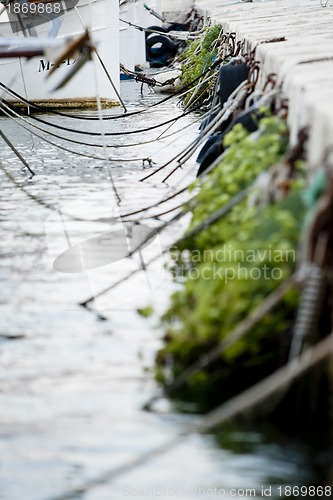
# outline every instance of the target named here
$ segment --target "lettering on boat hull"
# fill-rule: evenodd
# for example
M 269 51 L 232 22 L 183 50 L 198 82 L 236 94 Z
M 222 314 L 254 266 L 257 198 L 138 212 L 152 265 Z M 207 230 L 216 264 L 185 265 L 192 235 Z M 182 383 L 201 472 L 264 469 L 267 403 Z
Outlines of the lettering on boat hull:
M 45 71 L 49 71 L 54 65 L 54 63 L 53 63 L 48 60 L 41 59 L 39 60 L 38 73 L 40 73 Z M 73 65 L 76 61 L 76 59 L 66 59 L 61 63 L 60 67 L 65 66 L 69 66 Z

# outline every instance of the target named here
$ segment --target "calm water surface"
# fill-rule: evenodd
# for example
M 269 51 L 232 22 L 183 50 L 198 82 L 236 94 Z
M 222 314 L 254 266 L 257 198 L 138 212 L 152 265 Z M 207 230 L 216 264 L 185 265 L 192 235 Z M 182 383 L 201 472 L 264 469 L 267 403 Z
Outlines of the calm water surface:
M 145 320 L 136 313 L 139 307 L 153 305 L 159 313 L 165 308 L 174 286 L 164 271 L 162 258 L 147 273 L 141 272 L 116 290 L 101 296 L 93 306 L 107 319 L 103 322 L 96 312 L 82 308 L 79 303 L 142 264 L 138 254 L 131 259 L 120 259 L 124 240 L 115 241 L 120 252 L 112 253 L 112 262 L 80 272 L 59 272 L 54 269 L 55 260 L 77 244 L 116 229 L 115 217 L 157 202 L 193 180 L 195 169 L 194 159 L 170 178 L 167 184 L 160 183 L 173 166 L 144 183 L 138 181 L 151 170 L 143 169 L 141 158 L 151 157 L 158 167 L 187 145 L 197 134 L 196 116 L 181 119 L 167 134 L 181 128 L 181 134 L 151 144 L 107 150 L 114 159 L 108 167 L 105 161 L 81 158 L 34 138 L 13 121 L 1 116 L 0 126 L 38 174 L 31 180 L 11 151 L 2 144 L 0 158 L 4 166 L 27 191 L 45 202 L 51 209 L 37 203 L 20 190 L 1 172 L 0 229 L 1 254 L 0 275 L 0 498 L 4 500 L 51 500 L 174 437 L 196 416 L 175 414 L 165 401 L 159 414 L 141 411 L 142 404 L 154 393 L 155 385 L 147 368 L 151 367 L 162 336 L 155 319 Z M 73 497 L 88 500 L 106 500 L 137 497 L 190 499 L 221 498 L 215 489 L 225 489 L 224 498 L 236 498 L 228 493 L 231 488 L 255 488 L 259 499 L 262 485 L 302 482 L 310 473 L 301 449 L 288 442 L 273 444 L 260 433 L 231 430 L 228 437 L 229 446 L 221 450 L 213 436 L 191 436 L 172 451 L 112 480 L 107 480 Z M 134 118 L 105 122 L 104 132 L 133 130 L 157 123 L 182 113 L 176 102 L 170 101 L 154 111 Z M 156 102 L 161 97 L 146 91 L 142 99 L 137 83 L 125 82 L 122 93 L 133 110 Z M 182 232 L 183 224 L 173 225 L 140 256 L 144 261 L 156 255 Z M 62 126 L 99 132 L 100 125 L 42 114 L 41 118 Z M 107 141 L 117 146 L 156 138 L 164 128 L 146 134 L 108 137 Z M 54 138 L 65 147 L 100 155 L 106 150 L 69 144 Z M 175 206 L 183 200 L 177 198 L 167 204 L 150 210 L 150 214 Z M 67 137 L 101 143 L 100 138 L 65 133 Z M 121 200 L 118 205 L 110 181 L 110 171 Z M 149 229 L 156 225 L 156 221 L 138 216 Z M 109 223 L 90 221 L 110 217 Z M 124 162 L 125 158 L 137 161 Z

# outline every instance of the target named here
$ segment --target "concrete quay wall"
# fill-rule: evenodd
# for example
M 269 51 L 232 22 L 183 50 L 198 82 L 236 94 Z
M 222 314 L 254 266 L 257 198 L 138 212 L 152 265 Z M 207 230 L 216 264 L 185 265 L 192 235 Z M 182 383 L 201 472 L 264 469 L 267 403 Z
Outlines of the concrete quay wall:
M 226 0 L 196 0 L 196 8 L 211 18 L 213 23 L 222 23 L 225 32 L 236 32 L 238 42 L 245 40 L 246 48 L 250 50 L 256 47 L 256 58 L 260 63 L 259 88 L 263 86 L 269 73 L 276 73 L 278 86 L 281 90 L 281 95 L 289 100 L 289 123 L 291 134 L 291 144 L 295 143 L 299 129 L 309 125 L 310 136 L 308 150 L 309 171 L 320 166 L 329 149 L 333 147 L 333 0 L 328 1 L 327 7 L 322 8 L 320 0 L 272 0 L 249 2 Z M 261 43 L 274 38 L 285 37 L 286 41 L 271 43 Z

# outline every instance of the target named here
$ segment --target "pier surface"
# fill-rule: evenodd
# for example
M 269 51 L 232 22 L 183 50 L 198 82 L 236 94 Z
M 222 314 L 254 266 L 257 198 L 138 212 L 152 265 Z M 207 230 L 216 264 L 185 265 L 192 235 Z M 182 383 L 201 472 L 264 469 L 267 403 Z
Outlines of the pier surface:
M 248 50 L 256 48 L 256 58 L 260 63 L 260 77 L 257 85 L 262 87 L 270 73 L 275 73 L 283 97 L 289 100 L 289 122 L 292 144 L 296 141 L 298 131 L 305 126 L 309 126 L 309 140 L 308 161 L 310 169 L 316 169 L 321 165 L 328 150 L 333 144 L 333 0 L 329 0 L 326 7 L 322 7 L 320 0 L 271 0 L 251 3 L 228 0 L 196 0 L 196 8 L 210 17 L 214 23 L 222 23 L 225 32 L 236 32 L 238 42 L 244 40 Z M 285 37 L 285 41 L 266 43 L 274 38 Z

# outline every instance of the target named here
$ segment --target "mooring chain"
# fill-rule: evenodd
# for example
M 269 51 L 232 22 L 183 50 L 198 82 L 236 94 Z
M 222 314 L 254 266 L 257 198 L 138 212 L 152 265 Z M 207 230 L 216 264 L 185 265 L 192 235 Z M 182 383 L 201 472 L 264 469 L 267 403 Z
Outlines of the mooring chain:
M 154 86 L 163 87 L 169 85 L 173 85 L 178 78 L 178 76 L 169 79 L 164 82 L 160 82 L 154 78 L 150 78 L 145 74 L 132 71 L 126 68 L 125 67 L 124 65 L 120 64 L 120 68 L 127 76 L 131 77 L 137 82 L 144 83 L 148 85 L 150 87 L 156 87 Z

